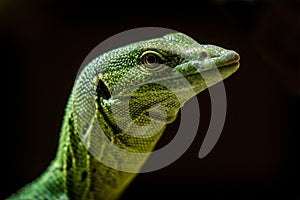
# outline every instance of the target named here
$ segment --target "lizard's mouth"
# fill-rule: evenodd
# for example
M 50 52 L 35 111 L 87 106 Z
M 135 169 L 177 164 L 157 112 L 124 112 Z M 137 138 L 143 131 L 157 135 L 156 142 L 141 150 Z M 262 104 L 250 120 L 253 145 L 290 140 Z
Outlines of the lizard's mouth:
M 226 50 L 226 52 L 220 56 L 216 57 L 212 57 L 212 59 L 217 67 L 222 77 L 222 79 L 224 79 L 228 77 L 236 71 L 239 67 L 239 62 L 240 58 L 238 54 L 234 51 L 230 50 L 231 51 Z
M 196 59 L 182 64 L 175 67 L 176 71 L 181 73 L 189 83 L 196 93 L 198 93 L 206 88 L 219 82 L 228 77 L 236 71 L 239 67 L 239 62 L 240 58 L 238 54 L 234 51 L 225 49 L 212 45 L 203 45 L 207 57 L 201 60 Z M 178 89 L 184 92 L 186 89 L 186 87 Z
M 228 51 L 227 53 L 221 56 L 216 57 L 212 57 L 212 59 L 214 62 L 217 68 L 231 68 L 238 67 L 239 65 L 239 61 L 240 57 L 239 56 L 236 52 L 232 51 Z
M 223 78 L 227 77 L 238 69 L 240 57 L 235 51 L 225 49 L 212 45 L 202 45 L 204 51 L 201 52 L 199 56 L 194 59 L 190 60 L 179 65 L 174 68 L 174 71 L 179 72 L 185 77 L 196 76 L 200 75 L 211 74 L 219 69 L 219 71 Z M 203 57 L 200 60 L 199 57 Z
M 207 78 L 208 79 L 214 79 L 218 77 L 218 76 L 223 79 L 227 78 L 229 76 L 236 71 L 239 67 L 239 62 L 240 58 L 238 54 L 234 51 L 221 48 L 211 45 L 203 45 L 206 47 L 205 49 L 208 55 L 206 56 L 208 57 L 201 61 L 193 61 L 189 63 L 195 68 L 195 71 L 187 72 L 189 73 L 183 75 L 187 77 L 192 76 L 196 76 L 196 77 L 200 75 Z
M 225 49 L 217 46 L 211 45 L 203 45 L 203 47 L 206 51 L 208 53 L 208 57 L 212 60 L 216 67 L 220 69 L 229 68 L 235 71 L 239 66 L 239 61 L 240 59 L 239 54 L 234 51 Z M 235 70 L 233 69 L 236 68 Z

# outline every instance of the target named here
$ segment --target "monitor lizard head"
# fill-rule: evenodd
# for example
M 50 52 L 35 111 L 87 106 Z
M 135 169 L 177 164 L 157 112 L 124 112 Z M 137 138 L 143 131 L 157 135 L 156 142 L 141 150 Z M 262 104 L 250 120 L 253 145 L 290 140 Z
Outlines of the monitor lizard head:
M 88 128 L 94 121 L 93 117 L 96 116 L 97 120 L 106 136 L 117 143 L 121 146 L 130 144 L 134 152 L 137 148 L 141 152 L 141 146 L 133 145 L 138 140 L 134 137 L 130 138 L 125 135 L 129 133 L 134 136 L 143 137 L 140 140 L 146 143 L 143 138 L 149 142 L 147 150 L 152 149 L 158 140 L 167 124 L 175 120 L 180 109 L 184 104 L 188 100 L 208 87 L 221 81 L 235 72 L 239 66 L 239 56 L 235 51 L 229 50 L 213 45 L 204 45 L 200 44 L 187 35 L 180 33 L 171 33 L 158 38 L 138 42 L 117 48 L 101 55 L 88 64 L 82 71 L 76 81 L 79 82 L 73 90 L 74 112 L 78 114 L 77 120 L 93 118 L 90 121 L 86 120 L 87 125 L 77 121 L 77 126 L 82 127 L 79 132 L 85 133 L 93 128 Z M 81 102 L 89 102 L 88 106 Z M 155 133 L 159 133 L 154 137 Z
M 98 62 L 99 66 L 105 65 L 98 77 L 98 93 L 102 101 L 102 105 L 125 102 L 129 98 L 131 118 L 135 119 L 140 118 L 141 114 L 148 115 L 149 109 L 158 103 L 164 107 L 167 114 L 166 122 L 169 123 L 174 120 L 181 106 L 189 99 L 210 86 L 221 81 L 229 76 L 237 70 L 239 66 L 239 56 L 235 51 L 229 50 L 213 45 L 202 45 L 187 35 L 180 33 L 171 33 L 159 38 L 138 42 L 116 49 L 104 54 Z M 157 114 L 152 117 L 159 119 L 159 110 Z

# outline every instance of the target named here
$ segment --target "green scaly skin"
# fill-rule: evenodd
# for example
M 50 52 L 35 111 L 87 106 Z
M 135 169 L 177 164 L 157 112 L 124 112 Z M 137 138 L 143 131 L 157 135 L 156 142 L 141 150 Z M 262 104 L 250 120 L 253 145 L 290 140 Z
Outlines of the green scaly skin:
M 181 33 L 172 33 L 162 37 L 130 44 L 108 52 L 95 59 L 82 70 L 76 80 L 67 105 L 63 122 L 57 155 L 45 172 L 38 178 L 8 198 L 9 199 L 118 199 L 137 174 L 116 170 L 101 163 L 98 159 L 104 156 L 112 161 L 115 166 L 126 166 L 138 171 L 143 165 L 147 157 L 138 158 L 120 158 L 116 155 L 111 153 L 106 145 L 99 146 L 96 137 L 96 132 L 92 123 L 98 123 L 107 139 L 118 147 L 129 152 L 142 153 L 151 152 L 164 131 L 167 124 L 174 121 L 180 108 L 187 100 L 196 95 L 208 87 L 226 78 L 235 72 L 239 66 L 239 57 L 236 52 L 212 45 L 201 45 L 189 37 Z M 129 104 L 130 124 L 127 117 L 120 117 L 119 122 L 125 124 L 125 129 L 118 126 L 112 112 L 112 106 L 116 106 L 116 113 L 120 112 L 129 98 Z M 158 131 L 154 129 L 143 131 L 142 127 L 146 127 L 150 124 L 151 120 L 156 122 L 156 127 L 160 127 Z M 156 104 L 163 106 L 166 116 L 163 120 L 162 113 L 159 109 L 150 110 Z M 147 137 L 137 137 L 127 134 L 128 129 L 135 133 L 142 134 Z M 192 93 L 184 86 L 186 79 L 193 89 Z M 94 156 L 86 148 L 99 148 Z M 79 136 L 84 136 L 85 146 Z M 139 85 L 138 89 L 131 90 L 135 85 Z M 177 97 L 173 94 L 177 90 Z M 151 119 L 148 112 L 152 112 Z M 120 159 L 128 162 L 121 162 Z

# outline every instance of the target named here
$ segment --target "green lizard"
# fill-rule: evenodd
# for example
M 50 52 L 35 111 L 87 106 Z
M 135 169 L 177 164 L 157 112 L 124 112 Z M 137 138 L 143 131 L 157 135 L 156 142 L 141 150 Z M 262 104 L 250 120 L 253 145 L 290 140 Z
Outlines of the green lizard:
M 101 55 L 85 66 L 75 81 L 66 109 L 61 131 L 58 150 L 56 157 L 41 176 L 8 198 L 11 199 L 118 199 L 137 174 L 120 170 L 124 166 L 137 172 L 144 164 L 149 154 L 139 157 L 121 157 L 117 154 L 113 154 L 106 143 L 99 143 L 99 134 L 108 141 L 115 146 L 128 152 L 139 153 L 151 152 L 164 131 L 167 124 L 174 121 L 180 109 L 185 102 L 208 87 L 228 77 L 239 68 L 239 56 L 236 52 L 212 45 L 201 45 L 191 38 L 181 33 L 171 33 L 158 38 L 133 43 L 110 51 Z M 129 117 L 122 117 L 124 106 L 128 109 Z M 110 167 L 100 161 L 104 158 L 110 161 Z M 187 81 L 191 88 L 185 85 Z M 158 103 L 162 107 L 155 107 Z

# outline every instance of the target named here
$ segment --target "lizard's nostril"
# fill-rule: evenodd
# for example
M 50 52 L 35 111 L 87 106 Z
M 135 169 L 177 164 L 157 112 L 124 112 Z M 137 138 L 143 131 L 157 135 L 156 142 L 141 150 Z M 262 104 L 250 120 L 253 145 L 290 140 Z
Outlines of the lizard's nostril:
M 202 46 L 205 50 L 205 52 L 207 55 L 208 56 L 211 58 L 215 58 L 220 56 L 221 54 L 220 52 L 221 48 L 213 45 L 202 45 Z
M 199 58 L 201 60 L 203 60 L 207 58 L 208 57 L 208 53 L 203 51 L 203 52 L 200 53 Z

